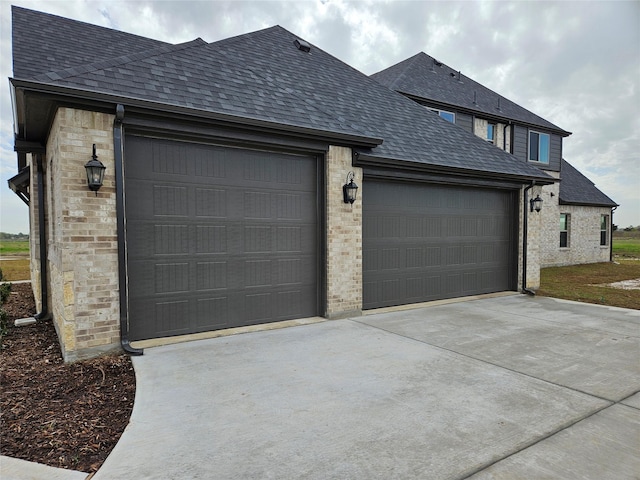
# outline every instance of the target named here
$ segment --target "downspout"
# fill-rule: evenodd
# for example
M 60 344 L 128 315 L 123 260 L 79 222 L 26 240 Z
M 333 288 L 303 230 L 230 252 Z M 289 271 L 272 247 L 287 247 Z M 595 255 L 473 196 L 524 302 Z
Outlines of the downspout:
M 33 317 L 37 320 L 44 320 L 49 318 L 48 303 L 48 287 L 47 282 L 48 266 L 47 255 L 45 211 L 44 190 L 44 180 L 42 158 L 42 154 L 36 154 L 37 173 L 38 211 L 39 239 L 40 269 L 41 311 Z
M 618 207 L 619 206 L 615 206 L 611 208 L 610 223 L 610 227 L 609 225 L 610 231 L 610 262 L 613 262 L 613 218 L 614 212 Z
M 506 129 L 513 124 L 512 123 L 510 120 L 509 123 L 505 124 L 503 128 L 503 151 L 507 151 L 506 148 L 507 139 L 506 138 Z M 511 151 L 511 147 L 513 144 L 513 142 L 510 142 L 510 149 Z M 513 153 L 510 151 L 509 151 L 509 153 Z
M 114 154 L 116 189 L 117 234 L 118 238 L 118 249 L 120 313 L 120 339 L 122 348 L 126 353 L 136 356 L 143 354 L 143 350 L 131 346 L 129 338 L 128 303 L 128 282 L 125 239 L 126 225 L 124 202 L 123 151 L 123 127 L 122 123 L 125 113 L 123 105 L 118 104 L 116 108 L 116 116 L 114 122 L 113 136 L 114 142 Z
M 524 198 L 523 221 L 523 264 L 522 271 L 523 269 L 522 280 L 522 291 L 527 293 L 535 297 L 535 292 L 531 290 L 526 287 L 527 261 L 527 242 L 528 234 L 527 236 L 528 228 L 528 192 L 531 188 L 535 186 L 535 180 L 530 185 L 525 188 L 523 194 Z

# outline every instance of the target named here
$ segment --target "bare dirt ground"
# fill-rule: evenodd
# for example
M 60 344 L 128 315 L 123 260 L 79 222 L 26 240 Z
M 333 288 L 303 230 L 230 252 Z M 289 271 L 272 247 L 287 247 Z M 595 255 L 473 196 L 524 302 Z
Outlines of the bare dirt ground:
M 135 394 L 135 376 L 130 359 L 127 355 L 110 356 L 69 364 L 63 362 L 55 330 L 50 320 L 26 326 L 14 327 L 13 320 L 34 315 L 35 307 L 30 284 L 12 284 L 12 293 L 5 307 L 10 319 L 7 335 L 3 339 L 0 355 L 0 454 L 57 467 L 77 470 L 89 473 L 94 472 L 100 467 L 117 442 L 129 421 Z

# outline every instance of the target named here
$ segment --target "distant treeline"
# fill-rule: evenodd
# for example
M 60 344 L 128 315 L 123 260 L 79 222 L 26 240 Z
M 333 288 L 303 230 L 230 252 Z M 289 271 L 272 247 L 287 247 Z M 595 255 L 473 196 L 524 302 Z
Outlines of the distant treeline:
M 10 233 L 0 232 L 0 240 L 18 240 L 22 241 L 29 240 L 29 234 L 25 234 L 21 233 L 15 234 Z

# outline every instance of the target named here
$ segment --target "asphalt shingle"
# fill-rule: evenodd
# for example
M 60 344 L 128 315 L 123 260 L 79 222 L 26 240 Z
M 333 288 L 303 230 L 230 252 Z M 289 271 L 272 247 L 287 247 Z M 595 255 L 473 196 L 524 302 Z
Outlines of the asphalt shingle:
M 563 135 L 570 134 L 559 127 L 493 91 L 456 70 L 422 52 L 399 63 L 370 76 L 392 90 L 424 99 L 446 104 L 508 120 L 513 120 L 555 131 Z
M 559 193 L 559 204 L 565 204 L 584 205 L 595 206 L 614 207 L 619 205 L 601 191 L 585 176 L 565 160 L 563 159 L 561 165 L 561 179 Z
M 429 112 L 421 106 L 347 65 L 313 45 L 310 52 L 299 51 L 294 45 L 295 35 L 278 26 L 208 44 L 199 39 L 179 45 L 171 45 L 126 34 L 45 14 L 14 8 L 14 21 L 25 24 L 23 16 L 47 20 L 49 30 L 61 23 L 66 34 L 55 38 L 55 46 L 65 53 L 75 46 L 78 37 L 102 36 L 104 44 L 111 34 L 123 46 L 115 50 L 84 45 L 76 60 L 62 58 L 53 65 L 47 60 L 49 54 L 29 40 L 25 46 L 22 35 L 14 36 L 14 58 L 31 48 L 28 58 L 31 68 L 19 67 L 14 73 L 52 86 L 65 87 L 191 109 L 196 116 L 206 112 L 271 122 L 287 127 L 302 127 L 324 132 L 384 139 L 382 145 L 360 152 L 369 157 L 445 168 L 462 169 L 489 175 L 551 180 L 545 173 Z M 23 59 L 17 59 L 16 64 L 23 65 Z M 39 38 L 45 44 L 49 38 Z M 80 65 L 84 72 L 78 75 Z
M 17 78 L 27 79 L 48 72 L 92 63 L 98 61 L 120 56 L 125 52 L 129 53 L 147 50 L 160 46 L 171 44 L 103 27 L 96 26 L 54 15 L 39 12 L 12 5 L 13 76 Z

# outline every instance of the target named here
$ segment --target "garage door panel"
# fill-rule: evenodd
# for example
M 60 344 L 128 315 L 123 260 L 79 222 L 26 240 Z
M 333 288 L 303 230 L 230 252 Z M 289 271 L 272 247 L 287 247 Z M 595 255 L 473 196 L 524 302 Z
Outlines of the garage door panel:
M 318 260 L 316 159 L 312 157 L 218 147 L 130 136 L 126 141 L 125 184 L 127 219 L 127 262 L 129 274 L 130 333 L 133 340 L 262 323 L 318 314 Z
M 514 196 L 510 192 L 464 187 L 452 187 L 411 183 L 370 181 L 363 199 L 363 268 L 364 308 L 374 308 L 513 289 L 515 276 Z

